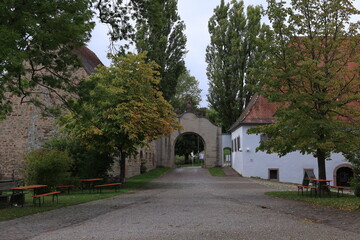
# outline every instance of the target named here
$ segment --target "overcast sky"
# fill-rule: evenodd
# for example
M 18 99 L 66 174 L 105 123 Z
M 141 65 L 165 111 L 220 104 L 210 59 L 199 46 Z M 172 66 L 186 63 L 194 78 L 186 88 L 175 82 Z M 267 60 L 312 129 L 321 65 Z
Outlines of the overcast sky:
M 206 48 L 210 41 L 210 37 L 208 33 L 208 24 L 209 18 L 213 15 L 213 11 L 216 6 L 220 4 L 220 0 L 178 0 L 178 11 L 181 18 L 186 23 L 187 48 L 188 52 L 185 59 L 187 68 L 190 70 L 191 75 L 195 76 L 200 83 L 200 89 L 202 89 L 202 101 L 200 105 L 205 108 L 208 105 L 206 96 L 208 92 L 208 80 L 206 74 L 206 69 L 205 56 Z M 108 46 L 107 27 L 99 24 L 97 24 L 92 34 L 92 38 L 88 45 L 89 48 L 94 51 L 103 63 L 108 66 L 110 62 L 106 57 Z M 267 6 L 266 0 L 244 0 L 245 6 L 252 5 L 262 5 L 265 9 Z M 355 0 L 355 6 L 359 9 L 360 7 L 360 0 Z M 230 0 L 225 0 L 225 2 L 230 2 Z

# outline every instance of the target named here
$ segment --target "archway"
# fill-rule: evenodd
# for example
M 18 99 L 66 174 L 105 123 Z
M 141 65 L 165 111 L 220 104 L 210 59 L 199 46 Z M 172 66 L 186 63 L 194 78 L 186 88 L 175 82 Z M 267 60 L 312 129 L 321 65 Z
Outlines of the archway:
M 232 161 L 231 158 L 231 148 L 227 147 L 226 146 L 223 150 L 223 166 L 231 166 Z
M 175 161 L 177 166 L 200 166 L 203 164 L 203 160 L 202 156 L 206 155 L 205 154 L 205 143 L 201 136 L 195 133 L 191 132 L 187 132 L 178 136 L 176 140 L 175 141 Z
M 351 165 L 339 165 L 334 171 L 335 175 L 334 179 L 336 179 L 336 185 L 339 186 L 344 186 L 349 187 L 350 185 L 350 179 L 354 177 L 354 173 Z
M 175 145 L 177 140 L 179 136 L 190 133 L 195 134 L 201 138 L 204 144 L 204 154 L 203 167 L 212 167 L 221 165 L 222 161 L 222 131 L 221 127 L 214 125 L 210 120 L 205 117 L 201 116 L 197 116 L 191 112 L 187 112 L 178 117 L 178 120 L 182 127 L 182 129 L 174 132 L 167 136 L 162 137 L 155 142 L 156 146 L 156 160 L 157 166 L 162 167 L 176 167 L 175 149 Z

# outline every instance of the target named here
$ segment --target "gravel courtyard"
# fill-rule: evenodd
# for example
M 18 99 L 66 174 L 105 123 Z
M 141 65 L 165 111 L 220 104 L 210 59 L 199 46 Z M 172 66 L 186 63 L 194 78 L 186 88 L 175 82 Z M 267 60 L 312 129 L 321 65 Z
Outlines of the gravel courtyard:
M 194 167 L 192 168 L 178 168 L 150 183 L 143 189 L 115 197 L 60 209 L 8 221 L 0 222 L 0 239 L 9 240 L 22 239 L 45 240 L 102 239 L 121 240 L 131 239 L 135 240 L 170 239 L 261 239 L 271 240 L 288 239 L 326 240 L 337 239 L 360 239 L 360 213 L 346 212 L 333 209 L 309 205 L 305 203 L 275 198 L 263 194 L 268 191 L 277 190 L 296 189 L 291 185 L 272 183 L 266 181 L 243 178 L 229 170 L 226 177 L 212 177 L 206 169 Z

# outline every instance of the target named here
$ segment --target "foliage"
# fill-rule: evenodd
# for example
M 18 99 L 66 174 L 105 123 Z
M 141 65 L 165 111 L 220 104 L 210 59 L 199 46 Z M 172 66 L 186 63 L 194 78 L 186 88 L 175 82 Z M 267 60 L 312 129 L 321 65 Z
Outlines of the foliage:
M 154 61 L 159 65 L 160 81 L 159 87 L 163 94 L 164 98 L 169 102 L 175 94 L 178 81 L 180 75 L 186 71 L 185 67 L 184 58 L 186 51 L 186 36 L 184 35 L 185 25 L 183 21 L 181 21 L 177 11 L 177 0 L 151 0 L 143 2 L 140 12 L 140 17 L 137 18 L 136 25 L 135 44 L 138 52 L 148 51 L 147 56 L 148 60 Z
M 220 117 L 220 113 L 215 110 L 212 108 L 208 109 L 206 109 L 206 117 L 213 123 L 218 126 L 221 126 L 222 121 Z
M 353 165 L 354 171 L 354 177 L 351 179 L 350 184 L 354 191 L 355 196 L 360 197 L 360 150 L 358 149 L 349 152 L 344 154 L 347 160 Z
M 330 158 L 330 152 L 348 152 L 355 148 L 355 144 L 360 142 L 359 124 L 360 108 L 360 90 L 358 65 L 359 61 L 358 47 L 360 42 L 359 34 L 359 23 L 349 23 L 351 15 L 360 13 L 352 6 L 351 1 L 302 0 L 298 1 L 292 1 L 291 7 L 285 7 L 283 2 L 278 2 L 270 0 L 267 12 L 273 25 L 274 37 L 271 43 L 272 47 L 268 59 L 263 63 L 267 66 L 266 78 L 261 79 L 264 86 L 262 93 L 270 102 L 279 104 L 275 115 L 276 119 L 273 124 L 250 129 L 248 133 L 265 133 L 269 137 L 269 141 L 263 141 L 258 149 L 270 153 L 276 152 L 281 156 L 299 149 L 302 154 L 311 154 L 318 160 L 319 178 L 326 179 L 325 160 Z
M 69 153 L 69 155 L 74 161 L 73 165 L 71 169 L 72 175 L 80 178 L 84 178 L 105 177 L 110 169 L 112 164 L 114 160 L 110 154 L 106 152 L 101 152 L 97 150 L 99 149 L 90 148 L 82 143 L 79 139 L 68 137 L 63 137 L 61 138 L 53 138 L 49 141 L 44 144 L 44 149 L 49 150 L 54 150 L 65 151 Z
M 93 27 L 91 20 L 93 14 L 90 9 L 91 5 L 91 1 L 87 0 L 71 1 L 55 0 L 32 0 L 22 1 L 2 0 L 0 6 L 0 118 L 5 118 L 6 114 L 11 111 L 12 102 L 8 99 L 9 95 L 15 95 L 21 97 L 21 102 L 32 102 L 38 105 L 44 106 L 41 97 L 47 92 L 53 96 L 58 96 L 61 100 L 66 100 L 66 95 L 61 94 L 60 88 L 71 93 L 74 89 L 72 84 L 74 80 L 70 76 L 79 66 L 79 61 L 71 50 L 79 48 L 85 44 L 90 38 L 90 33 Z M 39 88 L 42 89 L 43 94 L 39 94 Z
M 249 6 L 245 14 L 243 1 L 238 1 L 234 0 L 226 4 L 222 0 L 219 6 L 215 7 L 214 14 L 210 19 L 208 26 L 211 40 L 209 45 L 206 50 L 207 74 L 209 81 L 209 89 L 208 100 L 211 108 L 219 113 L 220 122 L 224 130 L 228 131 L 229 127 L 236 121 L 254 93 L 259 84 L 258 79 L 263 70 L 262 62 L 266 56 L 265 51 L 267 46 L 268 36 L 270 33 L 269 27 L 260 23 L 262 7 L 258 6 Z
M 177 140 L 175 144 L 175 154 L 178 155 L 183 155 L 185 159 L 185 163 L 189 163 L 189 156 L 192 151 L 195 155 L 196 154 L 204 150 L 204 144 L 202 138 L 200 137 L 196 134 L 182 134 Z
M 41 208 L 36 207 L 32 204 L 26 204 L 20 208 L 16 207 L 1 209 L 0 222 L 21 217 L 65 207 L 79 204 L 111 197 L 119 195 L 129 191 L 141 188 L 144 185 L 148 183 L 154 179 L 159 177 L 167 173 L 171 169 L 165 168 L 159 168 L 150 171 L 144 174 L 133 177 L 127 180 L 126 184 L 121 186 L 120 191 L 115 191 L 112 189 L 103 189 L 101 194 L 90 193 L 87 191 L 74 191 L 70 194 L 62 194 L 60 199 L 58 203 L 54 204 L 50 201 L 45 201 Z M 32 194 L 25 194 L 25 202 L 32 202 Z
M 74 161 L 69 157 L 67 152 L 60 151 L 56 150 L 44 151 L 46 150 L 36 150 L 29 153 L 25 155 L 25 163 L 23 172 L 23 176 L 25 181 L 27 185 L 36 184 L 42 184 L 50 186 L 62 185 L 68 183 L 70 180 L 70 170 Z
M 153 140 L 164 134 L 168 134 L 180 127 L 177 122 L 171 106 L 163 97 L 161 93 L 157 88 L 157 84 L 159 83 L 158 72 L 154 69 L 158 66 L 153 62 L 145 63 L 145 54 L 133 55 L 135 54 L 130 54 L 123 56 L 114 56 L 112 65 L 108 68 L 104 67 L 99 68 L 97 73 L 93 74 L 85 81 L 81 82 L 81 92 L 78 99 L 73 102 L 72 107 L 77 111 L 63 117 L 60 121 L 64 129 L 69 135 L 81 140 L 85 145 L 102 153 L 111 153 L 115 156 L 120 155 L 121 177 L 125 178 L 125 159 L 127 155 L 136 153 L 136 148 L 146 145 L 147 141 Z
M 192 100 L 192 107 L 194 111 L 197 109 L 201 100 L 201 89 L 199 89 L 199 82 L 195 77 L 191 76 L 189 71 L 187 70 L 179 76 L 178 82 L 176 88 L 175 94 L 172 98 L 170 102 L 171 104 L 177 112 L 182 113 L 186 110 L 186 105 L 189 98 Z
M 344 194 L 344 196 L 340 197 L 310 197 L 309 194 L 304 193 L 304 195 L 298 195 L 298 191 L 281 191 L 277 192 L 269 192 L 265 194 L 281 198 L 296 200 L 307 202 L 316 205 L 326 206 L 343 210 L 349 210 L 353 211 L 355 210 L 359 210 L 359 207 L 360 203 L 359 199 L 352 195 Z M 334 193 L 332 194 L 336 194 L 338 193 Z

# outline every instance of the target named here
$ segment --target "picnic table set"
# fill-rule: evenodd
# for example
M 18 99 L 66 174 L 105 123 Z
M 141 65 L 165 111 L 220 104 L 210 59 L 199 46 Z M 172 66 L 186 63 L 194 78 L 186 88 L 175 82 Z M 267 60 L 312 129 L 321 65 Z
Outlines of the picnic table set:
M 337 196 L 340 197 L 340 191 L 343 197 L 343 190 L 347 189 L 346 187 L 342 186 L 336 186 L 329 184 L 333 181 L 331 180 L 322 179 L 310 178 L 304 178 L 303 184 L 301 185 L 297 185 L 298 191 L 298 195 L 301 192 L 303 196 L 303 189 L 310 190 L 310 195 L 311 197 L 314 192 L 314 196 L 318 196 L 320 197 L 325 194 L 326 194 L 331 197 L 331 189 L 336 189 L 337 191 Z
M 41 206 L 41 204 L 44 204 L 46 196 L 52 196 L 52 202 L 54 203 L 56 197 L 56 203 L 58 203 L 58 197 L 60 193 L 67 191 L 68 194 L 70 194 L 70 190 L 76 186 L 74 185 L 66 185 L 56 186 L 54 191 L 48 191 L 50 186 L 46 185 L 37 184 L 39 185 L 34 185 L 11 187 L 4 191 L 8 190 L 12 192 L 11 194 L 0 194 L 4 200 L 4 206 L 19 206 L 23 207 L 25 203 L 25 195 L 28 190 L 32 193 L 33 203 L 35 205 Z M 95 188 L 97 193 L 101 193 L 101 189 L 107 187 L 114 187 L 115 191 L 119 188 L 122 183 L 105 183 L 107 184 L 101 183 L 105 180 L 102 178 L 91 178 L 87 179 L 81 179 L 81 190 L 89 189 L 89 193 L 95 192 Z

